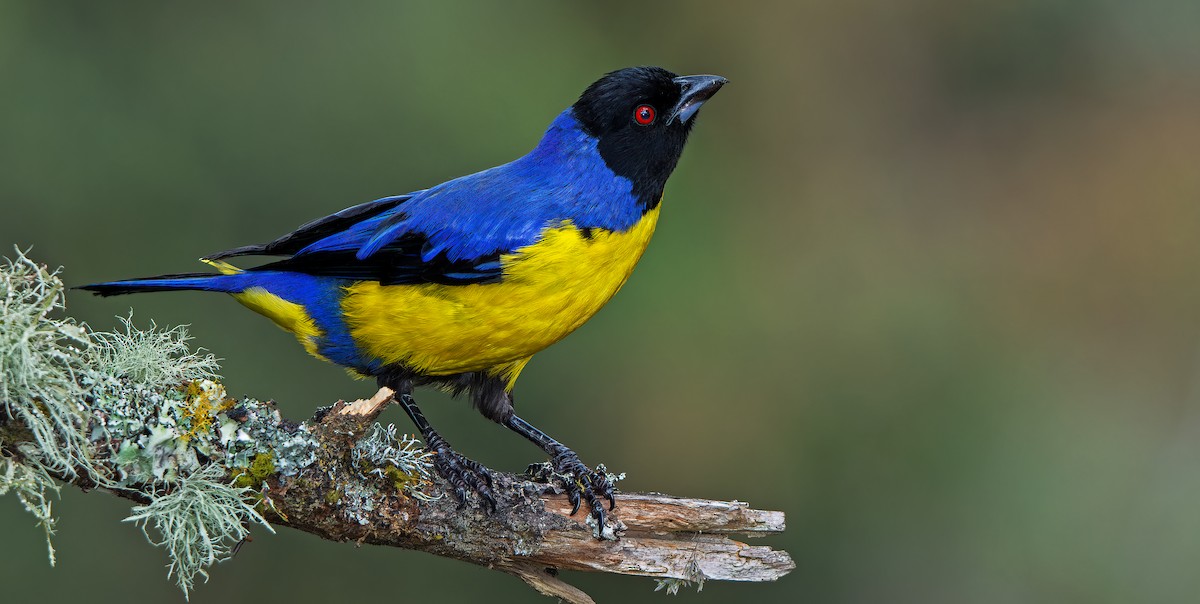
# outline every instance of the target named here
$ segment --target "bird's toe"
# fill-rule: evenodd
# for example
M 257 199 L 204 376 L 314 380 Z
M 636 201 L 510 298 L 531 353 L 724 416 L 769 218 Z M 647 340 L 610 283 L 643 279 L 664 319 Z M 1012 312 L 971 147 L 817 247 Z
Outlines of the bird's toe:
M 490 470 L 481 464 L 463 456 L 447 446 L 434 447 L 435 457 L 434 465 L 437 471 L 451 486 L 457 500 L 465 507 L 470 492 L 479 496 L 484 506 L 491 512 L 496 511 L 497 503 L 493 487 L 493 481 Z

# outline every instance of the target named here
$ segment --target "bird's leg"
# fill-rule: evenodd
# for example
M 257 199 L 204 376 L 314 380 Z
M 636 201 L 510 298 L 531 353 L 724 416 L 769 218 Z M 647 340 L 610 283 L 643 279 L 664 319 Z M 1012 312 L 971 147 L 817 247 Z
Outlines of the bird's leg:
M 417 406 L 411 392 L 411 384 L 404 384 L 398 391 L 397 400 L 421 433 L 425 441 L 427 449 L 435 453 L 434 464 L 439 474 L 447 480 L 454 489 L 455 495 L 461 505 L 465 505 L 468 489 L 478 494 L 490 511 L 495 511 L 497 505 L 492 488 L 492 478 L 489 470 L 481 464 L 465 457 L 453 450 L 443 437 L 435 431 Z
M 509 428 L 536 444 L 550 456 L 555 473 L 561 476 L 569 499 L 573 506 L 572 515 L 578 511 L 582 501 L 586 501 L 601 531 L 605 525 L 605 513 L 601 498 L 608 499 L 610 511 L 615 505 L 614 487 L 604 472 L 594 470 L 583 464 L 577 455 L 570 449 L 516 415 L 512 415 L 503 423 Z

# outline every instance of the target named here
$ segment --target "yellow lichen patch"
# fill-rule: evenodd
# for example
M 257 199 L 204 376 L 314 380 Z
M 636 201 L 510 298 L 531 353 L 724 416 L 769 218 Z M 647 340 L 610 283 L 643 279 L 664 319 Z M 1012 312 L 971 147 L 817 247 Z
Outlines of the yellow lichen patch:
M 384 473 L 392 482 L 396 490 L 403 492 L 424 482 L 422 478 L 418 476 L 406 473 L 393 465 L 389 465 L 384 468 Z
M 186 402 L 181 412 L 183 420 L 187 420 L 186 429 L 181 431 L 180 439 L 187 442 L 197 435 L 212 430 L 215 417 L 233 406 L 237 401 L 226 397 L 224 386 L 210 380 L 193 380 L 184 387 Z
M 247 468 L 240 469 L 232 473 L 235 486 L 258 489 L 266 479 L 275 474 L 276 469 L 272 455 L 263 451 L 255 456 Z

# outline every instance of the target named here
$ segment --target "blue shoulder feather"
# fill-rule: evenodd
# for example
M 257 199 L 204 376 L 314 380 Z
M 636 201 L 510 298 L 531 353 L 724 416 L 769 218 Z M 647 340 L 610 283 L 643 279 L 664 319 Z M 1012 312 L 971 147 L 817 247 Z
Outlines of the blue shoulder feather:
M 537 242 L 545 229 L 569 220 L 578 227 L 624 231 L 633 226 L 644 212 L 630 180 L 612 172 L 599 153 L 596 139 L 583 130 L 570 108 L 558 116 L 534 150 L 511 163 L 460 178 L 408 195 L 378 200 L 311 223 L 308 227 L 265 246 L 248 246 L 231 252 L 256 253 L 286 252 L 292 257 L 250 270 L 290 271 L 339 278 L 376 280 L 386 284 L 433 282 L 457 284 L 493 281 L 501 277 L 500 256 Z
M 559 115 L 534 151 L 511 163 L 443 183 L 417 194 L 393 209 L 353 225 L 341 232 L 310 244 L 299 253 L 355 249 L 357 258 L 363 261 L 407 235 L 420 234 L 425 241 L 420 258 L 427 263 L 442 253 L 451 261 L 469 261 L 511 251 L 536 242 L 543 229 L 569 219 L 578 226 L 624 231 L 637 222 L 643 212 L 633 193 L 632 181 L 613 173 L 600 156 L 595 138 L 583 132 L 570 109 Z

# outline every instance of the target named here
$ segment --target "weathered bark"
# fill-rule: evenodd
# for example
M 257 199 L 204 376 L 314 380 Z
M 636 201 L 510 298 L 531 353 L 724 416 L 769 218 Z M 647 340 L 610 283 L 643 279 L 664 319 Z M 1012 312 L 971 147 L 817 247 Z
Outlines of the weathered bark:
M 287 526 L 336 541 L 350 541 L 412 549 L 482 565 L 517 576 L 542 593 L 575 603 L 592 601 L 587 595 L 558 578 L 559 569 L 648 576 L 658 579 L 752 581 L 774 581 L 795 567 L 787 553 L 762 546 L 751 546 L 732 539 L 731 535 L 764 536 L 784 531 L 784 513 L 751 509 L 746 503 L 680 498 L 661 494 L 619 493 L 603 540 L 595 537 L 584 510 L 571 517 L 569 501 L 551 485 L 510 474 L 495 473 L 496 511 L 491 513 L 474 504 L 460 506 L 440 476 L 419 489 L 433 499 L 416 498 L 402 483 L 413 477 L 368 471 L 351 463 L 351 451 L 391 399 L 391 391 L 383 389 L 373 399 L 337 404 L 305 423 L 303 430 L 318 442 L 315 462 L 286 476 L 275 471 L 254 478 L 263 480 L 261 512 L 275 525 Z M 119 490 L 115 494 L 144 501 L 145 496 L 136 490 Z M 279 430 L 296 430 L 298 425 L 282 419 Z

